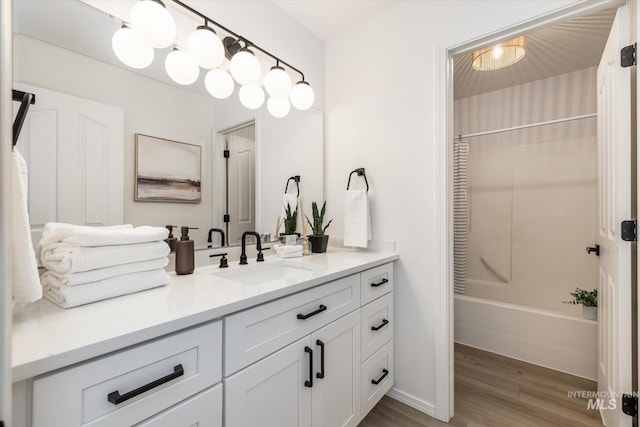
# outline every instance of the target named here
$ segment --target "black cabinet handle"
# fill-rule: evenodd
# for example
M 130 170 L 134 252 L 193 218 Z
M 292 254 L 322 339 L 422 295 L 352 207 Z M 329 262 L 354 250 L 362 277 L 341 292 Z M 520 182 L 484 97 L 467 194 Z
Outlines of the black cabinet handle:
M 184 373 L 182 363 L 174 367 L 174 372 L 170 374 L 124 394 L 121 396 L 117 390 L 108 394 L 108 401 L 115 405 L 117 405 L 137 396 L 159 386 L 183 375 Z
M 297 314 L 297 319 L 305 320 L 326 310 L 327 308 L 326 306 L 321 304 L 318 309 L 307 314 L 303 314 L 301 313 Z
M 390 322 L 386 319 L 383 319 L 380 325 L 376 326 L 372 326 L 371 329 L 371 330 L 376 331 L 380 330 L 380 329 L 385 326 Z
M 310 354 L 309 355 L 309 380 L 305 381 L 304 385 L 309 388 L 313 387 L 313 351 L 309 346 L 305 346 L 305 352 Z
M 376 380 L 372 379 L 371 382 L 372 384 L 376 385 L 380 383 L 389 373 L 390 372 L 386 369 L 383 369 L 383 373 L 381 377 L 380 378 Z
M 381 282 L 375 283 L 371 283 L 371 287 L 378 287 L 383 285 L 387 283 L 388 283 L 388 279 L 385 278 L 380 281 Z
M 316 377 L 320 379 L 324 378 L 325 374 L 324 373 L 324 363 L 325 345 L 322 341 L 318 339 L 316 342 L 317 345 L 320 346 L 321 353 L 320 354 L 320 372 L 316 373 Z

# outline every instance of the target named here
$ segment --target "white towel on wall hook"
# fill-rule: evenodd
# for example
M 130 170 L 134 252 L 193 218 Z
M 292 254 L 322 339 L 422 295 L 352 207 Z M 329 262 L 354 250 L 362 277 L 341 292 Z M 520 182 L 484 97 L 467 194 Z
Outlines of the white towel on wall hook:
M 371 225 L 367 189 L 360 189 L 358 190 L 347 190 L 345 197 L 345 215 L 344 219 L 345 223 L 344 232 L 344 245 L 356 247 L 367 248 L 369 239 L 371 241 Z
M 11 267 L 12 271 L 12 294 L 14 303 L 25 304 L 37 301 L 42 298 L 42 288 L 40 283 L 35 253 L 32 242 L 28 212 L 28 169 L 24 159 L 14 146 L 12 153 L 12 172 L 11 176 L 12 188 L 11 236 L 12 254 L 13 258 Z

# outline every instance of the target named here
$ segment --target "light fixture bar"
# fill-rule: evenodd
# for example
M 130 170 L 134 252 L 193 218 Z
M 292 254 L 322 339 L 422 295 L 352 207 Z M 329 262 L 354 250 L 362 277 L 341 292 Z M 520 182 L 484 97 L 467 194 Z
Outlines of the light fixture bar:
M 247 47 L 251 46 L 274 60 L 278 63 L 282 63 L 290 69 L 300 74 L 303 82 L 305 79 L 304 74 L 298 69 L 294 67 L 262 48 L 240 35 L 236 33 L 212 19 L 179 0 L 172 0 L 173 2 L 208 22 L 218 27 L 218 28 L 244 42 Z

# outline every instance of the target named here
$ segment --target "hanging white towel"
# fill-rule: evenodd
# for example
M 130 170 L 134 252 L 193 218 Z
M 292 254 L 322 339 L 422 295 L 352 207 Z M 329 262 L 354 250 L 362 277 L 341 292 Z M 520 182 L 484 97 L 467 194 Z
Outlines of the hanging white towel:
M 63 274 L 58 273 L 52 270 L 47 270 L 40 278 L 43 287 L 50 287 L 73 286 L 94 282 L 125 274 L 161 269 L 168 265 L 168 257 L 163 257 L 145 261 L 135 262 L 92 270 L 83 272 Z
M 282 210 L 282 218 L 285 218 L 286 216 L 285 210 L 287 206 L 289 206 L 292 214 L 297 208 L 298 202 L 298 198 L 297 194 L 290 193 L 286 193 L 283 195 Z
M 344 245 L 349 246 L 365 248 L 368 246 L 368 242 L 371 238 L 371 231 L 370 216 L 367 193 L 365 189 L 360 190 L 347 190 L 345 198 L 345 215 L 344 219 L 345 223 L 344 232 Z
M 24 304 L 36 301 L 42 298 L 42 289 L 40 284 L 36 259 L 31 237 L 27 204 L 28 200 L 28 172 L 25 160 L 14 146 L 12 154 L 12 199 L 11 226 L 12 246 L 12 293 L 14 302 Z
M 94 246 L 105 246 L 131 244 L 150 242 L 167 239 L 169 231 L 163 227 L 142 226 L 134 228 L 129 224 L 103 227 L 84 226 L 62 223 L 56 223 L 52 222 L 45 225 L 39 247 L 43 247 L 55 243 L 67 243 L 72 245 L 89 247 Z
M 65 286 L 59 287 L 44 287 L 44 297 L 63 308 L 68 308 L 145 290 L 165 285 L 169 283 L 169 277 L 164 270 L 153 270 L 153 271 L 133 273 L 114 277 L 100 281 L 82 285 L 69 287 Z
M 91 247 L 79 247 L 64 243 L 55 243 L 42 248 L 41 260 L 44 267 L 62 274 L 80 272 L 129 263 L 154 259 L 167 256 L 170 251 L 169 246 L 163 241 L 126 245 Z

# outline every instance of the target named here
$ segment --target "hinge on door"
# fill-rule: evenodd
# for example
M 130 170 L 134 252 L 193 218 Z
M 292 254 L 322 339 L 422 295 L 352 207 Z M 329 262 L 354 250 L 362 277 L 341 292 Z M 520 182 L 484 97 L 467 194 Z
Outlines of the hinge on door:
M 224 214 L 223 219 L 223 220 L 225 223 L 229 223 L 230 221 L 230 215 L 228 214 Z
M 625 220 L 627 221 L 622 221 L 621 226 L 621 236 L 622 240 L 632 242 L 637 241 L 636 220 Z
M 636 417 L 638 413 L 637 412 L 638 400 L 637 396 L 629 394 L 623 394 L 622 399 L 622 409 L 623 413 L 632 417 Z
M 223 154 L 224 156 L 224 158 L 229 158 L 230 156 L 230 150 L 224 150 Z
M 636 65 L 636 59 L 637 43 L 632 44 L 634 45 L 629 45 L 621 49 L 621 67 L 627 67 L 631 66 Z

